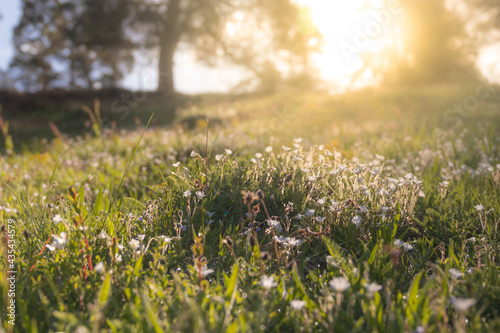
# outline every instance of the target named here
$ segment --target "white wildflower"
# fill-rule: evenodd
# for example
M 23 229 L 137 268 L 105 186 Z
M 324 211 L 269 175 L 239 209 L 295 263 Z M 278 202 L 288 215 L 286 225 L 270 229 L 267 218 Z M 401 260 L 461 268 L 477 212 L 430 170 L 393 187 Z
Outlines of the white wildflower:
M 63 220 L 63 219 L 60 214 L 56 214 L 53 218 L 52 221 L 56 224 L 58 224 L 62 222 Z
M 94 268 L 95 271 L 99 273 L 101 273 L 105 270 L 105 266 L 104 266 L 103 262 L 99 262 Z
M 451 273 L 452 278 L 456 280 L 464 276 L 464 274 L 459 270 L 454 268 L 450 268 L 452 269 L 449 269 L 450 275 Z
M 53 237 L 54 241 L 53 241 L 52 245 L 59 249 L 61 249 L 65 247 L 67 243 L 67 236 L 66 232 L 62 232 L 60 235 L 60 237 L 55 235 Z
M 350 288 L 351 285 L 347 279 L 343 277 L 337 277 L 339 278 L 334 278 L 330 281 L 329 282 L 330 287 L 336 291 L 339 292 L 343 292 Z
M 293 309 L 298 311 L 304 308 L 306 302 L 302 300 L 292 300 L 291 302 L 290 300 L 290 305 L 292 308 Z
M 303 242 L 303 240 L 291 237 L 287 237 L 286 240 L 285 245 L 292 247 L 295 246 L 300 246 Z
M 108 239 L 109 237 L 104 230 L 102 230 L 97 237 L 101 239 Z
M 273 276 L 269 277 L 265 275 L 263 275 L 260 282 L 257 284 L 268 290 L 277 286 L 279 284 L 274 281 L 274 277 Z
M 358 230 L 361 224 L 362 219 L 361 217 L 356 215 L 356 216 L 353 217 L 351 221 L 355 224 L 355 225 Z
M 281 230 L 281 226 L 279 222 L 279 221 L 272 219 L 268 219 L 267 222 L 269 226 L 273 228 L 277 231 L 280 231 Z
M 314 215 L 315 211 L 316 210 L 311 209 L 307 209 L 305 213 L 306 216 L 308 217 L 312 217 Z
M 413 245 L 408 243 L 404 243 L 403 246 L 404 251 L 408 252 L 409 251 L 413 250 L 414 248 L 414 246 Z
M 140 242 L 137 240 L 135 239 L 131 239 L 133 240 L 130 240 L 128 244 L 129 244 L 130 247 L 134 250 L 136 250 L 140 248 Z
M 382 286 L 374 282 L 371 283 L 367 284 L 364 285 L 364 286 L 367 292 L 367 293 L 372 294 L 375 292 L 380 291 L 382 288 Z
M 469 308 L 473 306 L 478 302 L 474 299 L 468 298 L 459 298 L 451 297 L 450 299 L 450 303 L 459 311 L 465 311 L 469 309 Z

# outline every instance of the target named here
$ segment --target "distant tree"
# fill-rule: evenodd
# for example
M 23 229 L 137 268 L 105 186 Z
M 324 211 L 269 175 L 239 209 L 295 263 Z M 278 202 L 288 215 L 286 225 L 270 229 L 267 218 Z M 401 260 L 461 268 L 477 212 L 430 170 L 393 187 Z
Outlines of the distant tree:
M 58 3 L 54 0 L 49 0 L 41 2 L 34 0 L 23 0 L 23 14 L 18 24 L 14 30 L 14 37 L 15 55 L 11 65 L 19 78 L 24 89 L 29 90 L 45 90 L 49 88 L 52 80 L 56 75 L 52 67 L 51 61 L 54 60 L 60 44 L 61 38 L 59 23 L 58 8 Z
M 474 26 L 476 33 L 476 41 L 482 45 L 498 42 L 500 35 L 500 0 L 469 0 L 462 3 L 466 5 L 467 10 L 467 14 L 470 19 L 469 23 Z
M 127 0 L 75 0 L 71 1 L 49 0 L 42 1 L 36 0 L 22 0 L 23 8 L 23 15 L 14 30 L 14 38 L 15 54 L 11 67 L 23 83 L 23 89 L 34 90 L 44 90 L 49 89 L 54 81 L 65 76 L 71 88 L 82 87 L 92 89 L 94 84 L 101 80 L 109 85 L 113 85 L 124 76 L 120 65 L 125 65 L 125 69 L 130 69 L 133 60 L 132 53 L 132 45 L 125 36 L 125 32 L 122 27 L 123 21 L 128 15 Z M 55 69 L 62 68 L 65 63 L 69 71 Z M 110 82 L 109 77 L 115 78 Z
M 23 14 L 14 32 L 15 57 L 11 64 L 24 79 L 26 89 L 49 89 L 55 80 L 62 79 L 68 81 L 71 87 L 93 88 L 96 84 L 114 86 L 134 64 L 133 50 L 140 49 L 158 51 L 158 91 L 167 94 L 174 93 L 173 69 L 175 52 L 181 44 L 194 50 L 199 59 L 210 65 L 229 60 L 248 69 L 267 86 L 276 86 L 284 67 L 290 76 L 307 70 L 309 55 L 313 49 L 309 43 L 312 38 L 320 39 L 320 35 L 308 16 L 291 0 L 96 0 L 74 0 L 70 1 L 56 0 L 23 0 Z M 69 70 L 60 70 L 61 64 L 65 64 Z M 231 32 L 231 23 L 235 28 Z
M 131 0 L 131 24 L 132 38 L 138 46 L 148 49 L 158 48 L 158 91 L 169 95 L 175 91 L 173 75 L 174 55 L 180 43 L 191 46 L 201 60 L 211 64 L 222 58 L 229 59 L 236 63 L 259 73 L 255 66 L 258 58 L 267 59 L 281 51 L 306 59 L 312 49 L 308 43 L 311 38 L 319 37 L 316 29 L 300 27 L 300 9 L 289 0 L 275 0 L 271 1 L 257 0 L 160 0 L 156 1 L 142 0 Z M 228 37 L 228 24 L 236 24 L 242 20 L 248 21 L 248 25 L 243 25 L 244 33 L 259 35 L 261 40 L 272 41 L 260 49 L 254 39 L 240 39 L 231 41 Z M 268 61 L 261 61 L 261 66 L 269 66 Z
M 394 14 L 389 17 L 392 25 L 386 28 L 389 32 L 385 35 L 386 41 L 385 46 L 375 57 L 366 52 L 361 55 L 365 65 L 363 70 L 370 69 L 385 83 L 424 83 L 448 81 L 463 77 L 469 77 L 474 74 L 473 67 L 478 48 L 468 34 L 466 30 L 466 19 L 457 8 L 450 6 L 451 1 L 441 0 L 420 0 L 416 1 L 400 1 L 401 7 L 401 14 Z M 386 0 L 387 9 L 394 5 L 395 0 Z
M 72 73 L 71 83 L 79 79 L 84 81 L 88 88 L 92 88 L 96 82 L 105 83 L 109 86 L 114 86 L 123 76 L 124 70 L 120 69 L 120 64 L 125 65 L 125 70 L 130 69 L 133 62 L 133 46 L 126 36 L 124 29 L 124 19 L 129 16 L 128 0 L 74 0 L 61 7 L 62 15 L 68 20 L 63 29 L 64 50 L 60 55 L 61 60 L 67 59 Z M 100 72 L 99 76 L 95 76 L 95 72 Z

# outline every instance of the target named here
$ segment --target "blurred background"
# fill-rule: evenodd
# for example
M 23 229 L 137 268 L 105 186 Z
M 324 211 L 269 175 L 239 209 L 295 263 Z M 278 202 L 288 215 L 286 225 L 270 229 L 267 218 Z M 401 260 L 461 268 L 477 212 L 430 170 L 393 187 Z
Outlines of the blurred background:
M 0 3 L 0 101 L 6 114 L 12 118 L 13 128 L 27 128 L 32 120 L 41 121 L 49 120 L 66 131 L 74 130 L 79 125 L 71 126 L 75 110 L 91 103 L 95 97 L 100 98 L 104 110 L 126 108 L 137 117 L 161 107 L 163 114 L 156 121 L 172 121 L 179 109 L 198 102 L 203 96 L 246 96 L 250 94 L 274 94 L 282 92 L 336 96 L 362 91 L 385 91 L 406 87 L 406 92 L 432 91 L 434 86 L 448 96 L 447 101 L 438 103 L 440 108 L 452 99 L 449 87 L 460 86 L 456 94 L 465 98 L 463 86 L 500 82 L 500 0 L 272 0 L 11 0 Z M 118 117 L 110 111 L 109 119 L 131 123 L 133 117 Z M 39 135 L 51 135 L 46 125 Z M 401 109 L 403 105 L 397 103 L 389 108 Z

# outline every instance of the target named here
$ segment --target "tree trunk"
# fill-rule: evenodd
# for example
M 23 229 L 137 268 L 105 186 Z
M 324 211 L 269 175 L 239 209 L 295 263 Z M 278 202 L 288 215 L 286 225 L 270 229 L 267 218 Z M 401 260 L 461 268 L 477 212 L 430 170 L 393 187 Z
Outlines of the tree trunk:
M 179 4 L 180 0 L 169 0 L 168 2 L 166 15 L 164 16 L 163 27 L 160 37 L 160 51 L 158 67 L 158 87 L 157 92 L 162 93 L 167 95 L 171 95 L 175 93 L 173 73 L 173 66 L 174 64 L 173 59 L 176 48 L 182 32 L 181 31 L 179 19 L 181 11 Z
M 158 69 L 158 87 L 157 92 L 168 95 L 171 95 L 175 93 L 173 74 L 173 66 L 174 64 L 173 59 L 177 42 L 176 41 L 167 40 L 161 43 Z

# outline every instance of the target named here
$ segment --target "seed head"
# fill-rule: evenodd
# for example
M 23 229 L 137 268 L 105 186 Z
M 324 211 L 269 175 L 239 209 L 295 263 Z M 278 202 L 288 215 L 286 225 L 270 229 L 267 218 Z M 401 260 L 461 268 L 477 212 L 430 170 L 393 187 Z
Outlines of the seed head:
M 269 252 L 262 252 L 260 256 L 261 260 L 266 261 L 268 261 L 270 259 L 270 255 Z
M 232 247 L 233 246 L 233 242 L 231 238 L 228 236 L 224 239 L 224 243 L 229 247 Z

